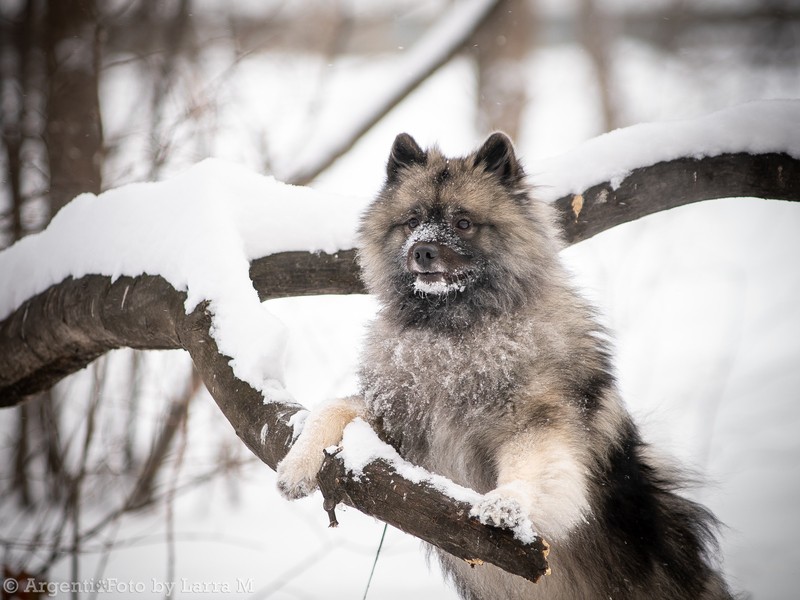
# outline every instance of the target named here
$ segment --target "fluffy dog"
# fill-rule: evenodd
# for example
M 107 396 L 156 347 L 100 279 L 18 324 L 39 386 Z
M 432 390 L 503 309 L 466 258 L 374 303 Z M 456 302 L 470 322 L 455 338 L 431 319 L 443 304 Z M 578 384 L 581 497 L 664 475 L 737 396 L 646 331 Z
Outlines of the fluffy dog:
M 652 458 L 617 393 L 607 338 L 587 304 L 571 286 L 558 256 L 561 244 L 551 207 L 534 198 L 509 138 L 496 132 L 473 155 L 447 159 L 436 147 L 423 151 L 410 135 L 400 133 L 391 149 L 385 184 L 361 221 L 359 258 L 363 279 L 382 307 L 368 333 L 360 369 L 361 395 L 332 402 L 309 416 L 303 432 L 278 469 L 280 490 L 289 498 L 310 494 L 323 459 L 323 448 L 339 443 L 346 424 L 360 415 L 406 459 L 485 495 L 472 513 L 489 526 L 514 526 L 527 517 L 550 543 L 551 574 L 535 584 L 486 564 L 478 569 L 437 550 L 442 566 L 465 599 L 722 599 L 732 597 L 713 563 L 715 520 L 707 510 L 677 494 L 678 477 Z

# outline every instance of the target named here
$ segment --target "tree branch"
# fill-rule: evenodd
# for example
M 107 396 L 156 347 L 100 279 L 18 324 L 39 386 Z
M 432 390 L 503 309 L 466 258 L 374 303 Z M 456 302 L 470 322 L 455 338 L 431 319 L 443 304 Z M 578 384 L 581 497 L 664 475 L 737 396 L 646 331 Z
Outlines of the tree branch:
M 777 200 L 800 201 L 800 159 L 779 153 L 757 154 L 736 153 L 700 158 L 681 158 L 634 170 L 615 188 L 608 182 L 599 183 L 578 194 L 562 196 L 554 202 L 567 244 L 577 243 L 613 227 L 661 211 L 700 201 L 730 197 L 752 197 Z M 323 253 L 287 252 L 264 257 L 251 262 L 250 275 L 262 300 L 279 297 L 325 294 L 366 293 L 359 278 L 354 250 L 344 250 L 332 255 Z
M 145 310 L 153 300 L 175 292 L 162 278 L 140 277 L 121 277 L 113 285 L 106 277 L 88 276 L 76 281 L 69 279 L 28 300 L 0 324 L 0 407 L 14 405 L 27 395 L 49 388 L 65 376 L 79 370 L 110 349 L 124 346 L 142 349 L 182 348 L 174 328 L 174 318 L 164 316 L 183 309 L 182 302 L 176 297 L 165 311 Z M 567 244 L 576 243 L 618 225 L 660 211 L 703 200 L 739 196 L 796 201 L 800 200 L 800 159 L 777 153 L 754 155 L 739 153 L 697 159 L 683 158 L 636 169 L 615 188 L 608 182 L 592 186 L 580 194 L 564 196 L 555 201 Z M 355 261 L 355 249 L 334 253 L 283 252 L 256 259 L 251 264 L 250 275 L 261 300 L 306 295 L 365 293 Z M 98 321 L 94 319 L 95 311 L 105 316 Z M 137 298 L 142 298 L 143 306 L 136 306 Z
M 0 324 L 0 406 L 16 405 L 27 395 L 46 388 L 111 349 L 124 346 L 149 349 L 186 348 L 210 392 L 242 441 L 264 462 L 274 469 L 291 445 L 293 429 L 288 420 L 303 407 L 296 404 L 264 402 L 262 394 L 234 376 L 228 357 L 221 355 L 210 332 L 211 318 L 203 304 L 187 316 L 183 307 L 187 297 L 158 276 L 121 277 L 113 282 L 106 276 L 90 275 L 77 279 L 67 279 L 25 302 Z M 729 196 L 754 196 L 798 201 L 800 197 L 800 160 L 781 154 L 729 154 L 711 158 L 669 161 L 634 171 L 615 189 L 606 183 L 556 201 L 569 243 L 577 242 L 616 225 L 661 210 L 700 200 Z M 408 482 L 386 462 L 377 461 L 365 467 L 365 475 L 356 482 L 337 458 L 330 458 L 322 471 L 321 484 L 328 506 L 340 500 L 465 559 L 486 561 L 534 581 L 546 570 L 546 546 L 541 540 L 531 545 L 521 544 L 510 532 L 483 526 L 468 517 L 468 506 L 447 497 L 430 486 Z M 364 292 L 358 278 L 352 249 L 335 254 L 281 253 L 254 261 L 250 273 L 262 299 L 293 295 Z
M 800 160 L 786 154 L 774 153 L 758 154 L 733 153 L 703 158 L 682 158 L 636 169 L 615 189 L 608 181 L 592 186 L 580 194 L 564 196 L 555 201 L 566 240 L 570 244 L 582 241 L 613 227 L 654 213 L 705 200 L 734 197 L 752 197 L 776 200 L 800 201 Z
M 16 386 L 5 386 L 0 390 L 4 406 L 30 388 L 45 385 L 70 368 L 87 363 L 104 352 L 119 346 L 186 349 L 214 399 L 240 438 L 257 457 L 274 469 L 290 448 L 294 431 L 288 420 L 303 406 L 287 403 L 265 402 L 260 392 L 235 377 L 226 356 L 220 354 L 210 331 L 212 318 L 203 305 L 187 316 L 183 307 L 186 296 L 158 276 L 122 277 L 112 283 L 106 277 L 90 275 L 77 280 L 68 280 L 33 298 L 1 325 L 0 334 L 3 340 L 16 339 L 15 352 L 8 354 L 3 350 L 0 372 L 4 376 L 9 367 L 23 370 L 25 361 L 50 361 Z M 326 467 L 324 488 L 329 499 L 334 497 L 368 514 L 381 518 L 416 537 L 440 546 L 462 558 L 486 560 L 522 576 L 535 579 L 546 570 L 545 546 L 542 540 L 528 546 L 515 539 L 511 532 L 486 527 L 468 518 L 469 506 L 453 500 L 430 486 L 415 484 L 398 474 L 391 465 L 380 461 L 367 466 L 365 476 L 357 480 L 348 475 L 341 460 L 333 459 Z M 64 325 L 53 329 L 52 323 Z

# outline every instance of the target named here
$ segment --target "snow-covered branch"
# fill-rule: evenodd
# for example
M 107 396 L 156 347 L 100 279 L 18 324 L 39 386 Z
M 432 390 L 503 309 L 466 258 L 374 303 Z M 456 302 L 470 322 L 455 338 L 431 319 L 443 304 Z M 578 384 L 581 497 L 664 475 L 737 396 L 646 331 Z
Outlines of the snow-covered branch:
M 680 158 L 636 169 L 617 184 L 609 181 L 594 185 L 581 192 L 561 197 L 555 201 L 566 240 L 570 243 L 576 243 L 616 226 L 651 214 L 705 200 L 735 197 L 748 197 L 777 200 L 800 201 L 800 160 L 783 153 L 749 154 L 745 152 L 698 158 Z
M 210 393 L 242 441 L 260 459 L 274 469 L 287 452 L 295 435 L 290 419 L 304 408 L 290 401 L 265 401 L 264 394 L 237 377 L 211 333 L 213 317 L 204 302 L 187 315 L 184 309 L 187 296 L 158 276 L 121 277 L 112 283 L 108 277 L 89 275 L 59 283 L 32 299 L 3 322 L 0 330 L 3 386 L 0 393 L 4 406 L 26 394 L 51 385 L 66 373 L 74 371 L 110 349 L 121 346 L 140 348 L 182 348 L 188 351 Z M 416 468 L 401 461 L 376 460 L 365 466 L 355 478 L 338 456 L 326 462 L 321 483 L 330 512 L 341 501 L 465 559 L 490 562 L 534 581 L 547 570 L 545 543 L 537 538 L 527 543 L 515 538 L 511 531 L 489 528 L 468 517 L 471 504 L 448 495 L 441 487 L 400 474 L 397 467 Z M 14 384 L 6 384 L 7 377 L 28 372 Z
M 700 158 L 679 158 L 635 169 L 618 182 L 607 180 L 572 194 L 563 195 L 554 200 L 567 244 L 577 243 L 619 225 L 662 211 L 705 200 L 733 197 L 749 197 L 775 200 L 800 201 L 800 159 L 784 153 L 770 153 L 760 154 L 734 153 Z M 250 274 L 262 299 L 308 295 L 366 293 L 358 276 L 354 250 L 350 249 L 333 254 L 298 252 L 277 253 L 254 260 L 251 264 Z
M 52 265 L 31 264 L 48 253 L 32 251 L 14 261 L 7 261 L 9 251 L 0 254 L 0 279 L 4 280 L 1 308 L 6 317 L 0 324 L 0 406 L 16 405 L 26 395 L 49 388 L 60 379 L 80 369 L 110 349 L 123 346 L 154 349 L 183 347 L 172 328 L 160 323 L 161 312 L 153 311 L 138 322 L 129 310 L 136 290 L 149 287 L 140 276 L 116 278 L 80 275 L 88 270 L 76 264 L 75 274 L 65 270 L 63 283 L 47 283 L 58 277 Z M 682 158 L 636 169 L 615 186 L 608 181 L 592 186 L 582 192 L 563 196 L 556 200 L 567 243 L 576 243 L 615 226 L 663 210 L 707 199 L 738 196 L 800 201 L 800 159 L 782 153 L 752 154 L 737 153 L 703 158 Z M 268 254 L 251 260 L 248 273 L 260 300 L 305 295 L 365 293 L 355 263 L 355 249 L 335 251 L 313 251 L 291 250 Z M 117 301 L 121 310 L 101 318 L 95 326 L 84 320 Z M 87 284 L 96 278 L 104 283 L 108 290 Z M 165 289 L 173 290 L 181 288 L 160 279 Z M 71 307 L 69 314 L 55 312 L 63 305 Z M 47 271 L 40 279 L 31 268 Z M 45 327 L 38 339 L 34 333 L 37 327 Z M 185 309 L 183 300 L 177 308 Z M 23 295 L 28 288 L 28 299 Z
M 289 419 L 303 408 L 283 389 L 280 362 L 283 329 L 261 304 L 260 299 L 307 294 L 362 292 L 354 259 L 354 228 L 363 202 L 328 197 L 308 189 L 287 186 L 230 165 L 211 160 L 168 182 L 127 186 L 99 196 L 82 195 L 60 211 L 47 230 L 0 252 L 0 406 L 16 405 L 27 395 L 47 388 L 109 350 L 124 346 L 143 349 L 182 348 L 188 351 L 212 396 L 245 444 L 273 469 L 290 447 L 295 431 Z M 708 119 L 663 126 L 640 126 L 598 138 L 560 160 L 528 166 L 542 196 L 556 202 L 569 242 L 579 241 L 614 226 L 660 210 L 702 200 L 734 195 L 800 201 L 800 103 L 764 103 Z M 329 504 L 341 500 L 466 559 L 482 559 L 533 580 L 545 569 L 543 543 L 524 544 L 508 533 L 469 520 L 462 504 L 435 486 L 403 477 L 395 463 L 379 460 L 365 466 L 359 481 L 352 477 L 339 457 L 329 460 L 321 478 Z M 730 130 L 746 125 L 745 132 L 734 136 Z

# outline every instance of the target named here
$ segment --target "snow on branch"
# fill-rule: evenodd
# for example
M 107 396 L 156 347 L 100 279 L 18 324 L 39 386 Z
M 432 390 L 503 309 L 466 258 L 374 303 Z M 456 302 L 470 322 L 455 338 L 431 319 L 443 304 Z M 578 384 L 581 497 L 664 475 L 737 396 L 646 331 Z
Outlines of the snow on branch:
M 688 157 L 671 160 L 636 169 L 615 185 L 613 181 L 605 181 L 574 194 L 560 197 L 555 201 L 565 238 L 570 244 L 582 241 L 613 227 L 658 212 L 704 200 L 735 197 L 749 197 L 775 200 L 800 201 L 800 159 L 783 153 L 750 154 L 745 152 L 698 158 Z
M 60 211 L 45 232 L 27 237 L 0 254 L 0 406 L 16 405 L 27 395 L 47 388 L 111 349 L 124 346 L 142 349 L 183 348 L 189 352 L 209 391 L 244 443 L 273 469 L 289 449 L 294 433 L 291 417 L 304 409 L 285 391 L 280 368 L 284 337 L 281 324 L 259 302 L 264 298 L 321 293 L 360 293 L 353 250 L 354 228 L 364 201 L 329 197 L 309 189 L 289 186 L 219 161 L 206 161 L 168 182 L 131 185 L 96 196 L 83 194 Z M 800 102 L 753 104 L 703 119 L 675 124 L 638 126 L 596 138 L 562 159 L 528 166 L 542 196 L 556 203 L 569 242 L 579 241 L 616 225 L 664 209 L 705 199 L 739 196 L 800 201 Z M 426 480 L 409 479 L 400 463 L 381 459 L 364 466 L 362 476 L 354 478 L 341 457 L 329 458 L 320 479 L 329 509 L 341 500 L 468 560 L 485 560 L 534 581 L 546 568 L 546 547 L 540 539 L 527 544 L 506 531 L 486 527 L 468 518 L 464 502 Z
M 201 303 L 188 315 L 184 309 L 186 297 L 160 276 L 121 277 L 113 282 L 105 276 L 87 275 L 78 279 L 69 279 L 34 297 L 0 325 L 1 378 L 0 398 L 5 405 L 25 394 L 47 385 L 114 347 L 127 346 L 138 348 L 183 348 L 188 351 L 208 390 L 239 437 L 254 454 L 274 470 L 289 448 L 294 437 L 292 417 L 304 408 L 298 404 L 281 400 L 265 401 L 265 395 L 234 375 L 229 358 L 221 353 L 211 332 L 213 318 L 207 303 Z M 401 460 L 378 459 L 363 466 L 355 477 L 338 456 L 327 461 L 320 480 L 329 512 L 341 501 L 467 560 L 490 563 L 534 581 L 546 571 L 547 546 L 541 539 L 519 540 L 512 531 L 488 527 L 468 517 L 471 504 L 447 493 L 447 486 L 433 485 L 434 476 L 421 480 L 406 473 L 421 470 Z M 38 361 L 48 363 L 15 384 L 8 385 L 6 378 Z

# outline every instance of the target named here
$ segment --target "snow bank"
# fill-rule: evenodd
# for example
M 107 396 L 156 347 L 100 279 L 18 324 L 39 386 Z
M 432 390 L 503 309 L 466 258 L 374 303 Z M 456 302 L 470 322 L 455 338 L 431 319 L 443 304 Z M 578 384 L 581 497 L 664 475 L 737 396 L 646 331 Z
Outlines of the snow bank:
M 768 100 L 748 103 L 716 112 L 704 117 L 677 121 L 640 124 L 610 132 L 587 141 L 571 151 L 556 157 L 531 163 L 528 170 L 537 185 L 536 191 L 538 198 L 550 202 L 568 194 L 579 193 L 594 185 L 608 181 L 616 188 L 634 169 L 684 157 L 702 158 L 727 153 L 745 152 L 750 154 L 782 152 L 800 159 L 800 100 Z
M 28 237 L 0 253 L 0 318 L 5 318 L 24 301 L 71 276 L 77 278 L 89 274 L 107 275 L 114 279 L 121 276 L 160 275 L 178 290 L 187 292 L 186 312 L 208 299 L 213 317 L 212 334 L 222 352 L 233 358 L 231 365 L 235 374 L 271 399 L 284 399 L 282 367 L 285 335 L 282 324 L 262 307 L 249 276 L 249 260 L 272 253 L 292 250 L 333 252 L 354 246 L 355 228 L 363 202 L 324 194 L 305 188 L 289 186 L 224 161 L 208 159 L 166 182 L 131 184 L 98 195 L 82 194 L 62 209 L 43 232 Z

